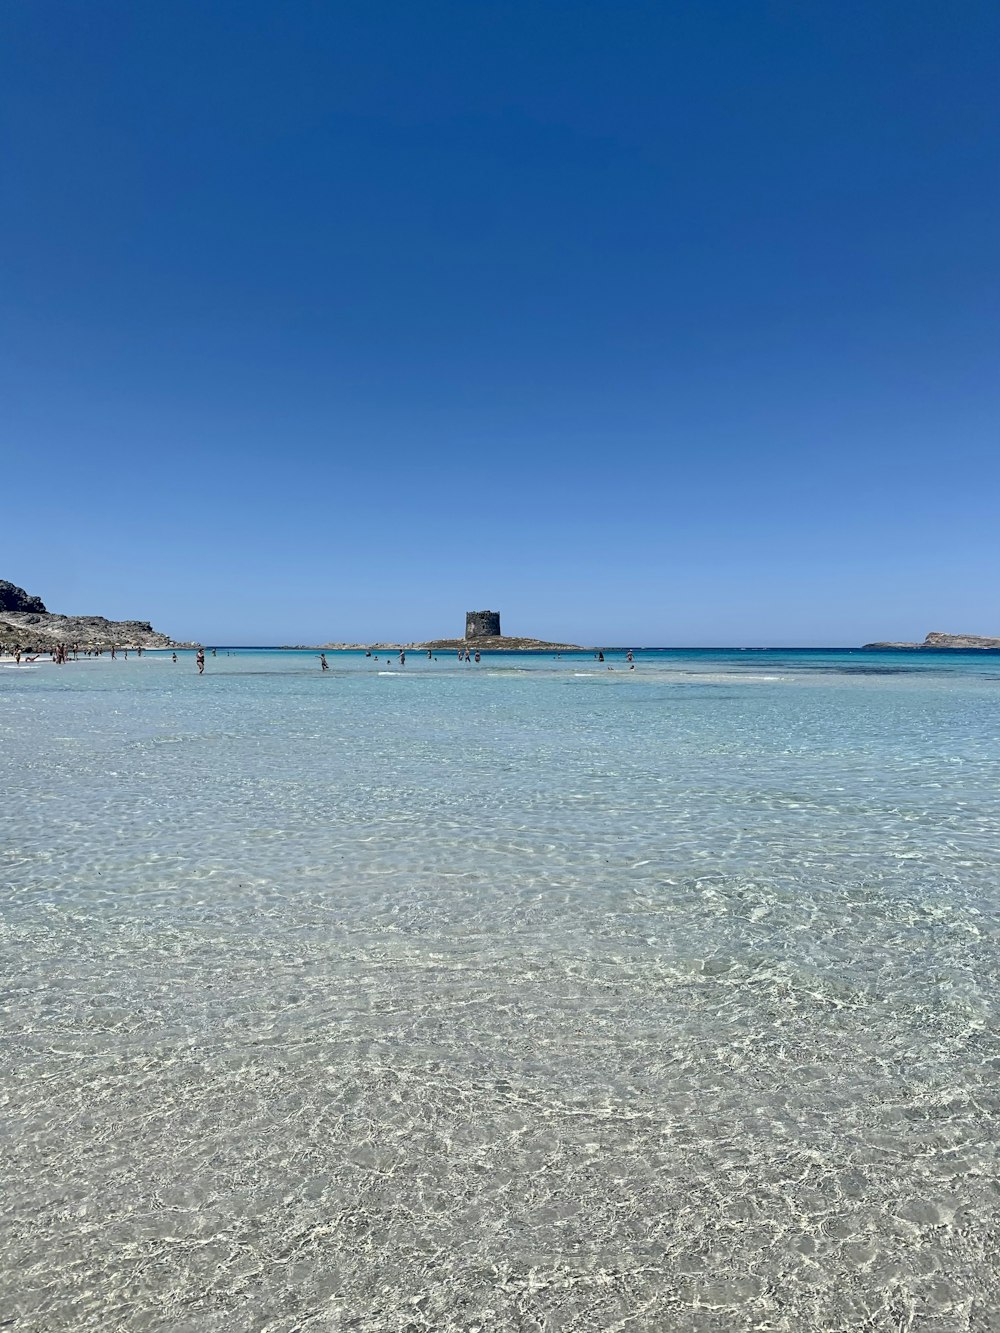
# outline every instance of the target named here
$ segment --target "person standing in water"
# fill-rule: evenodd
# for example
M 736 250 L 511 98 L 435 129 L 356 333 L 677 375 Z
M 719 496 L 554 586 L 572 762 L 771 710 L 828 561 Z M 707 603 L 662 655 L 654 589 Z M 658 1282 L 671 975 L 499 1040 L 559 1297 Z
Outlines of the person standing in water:
M 205 664 L 205 653 L 203 648 L 199 648 L 196 655 L 196 662 L 199 675 L 200 674 L 204 674 Z
M 406 655 L 405 650 L 401 648 L 399 652 L 399 663 L 401 666 L 405 665 Z
M 321 670 L 324 672 L 329 670 L 329 669 L 325 653 L 321 653 L 319 656 L 321 666 Z
M 172 659 L 173 663 L 177 664 L 177 656 L 176 652 L 172 652 Z

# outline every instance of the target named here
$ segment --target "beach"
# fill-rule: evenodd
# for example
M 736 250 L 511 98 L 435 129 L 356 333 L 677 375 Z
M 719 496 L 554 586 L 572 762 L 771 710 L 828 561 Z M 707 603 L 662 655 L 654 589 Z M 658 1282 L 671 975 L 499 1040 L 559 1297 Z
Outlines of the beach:
M 984 1330 L 996 1328 L 1000 921 L 1000 659 L 971 653 L 688 650 L 625 653 L 485 656 L 481 664 L 332 652 L 324 674 L 314 653 L 219 649 L 200 678 L 187 651 L 0 670 L 3 1034 L 0 1080 L 0 1320 L 19 1330 L 557 1330 Z

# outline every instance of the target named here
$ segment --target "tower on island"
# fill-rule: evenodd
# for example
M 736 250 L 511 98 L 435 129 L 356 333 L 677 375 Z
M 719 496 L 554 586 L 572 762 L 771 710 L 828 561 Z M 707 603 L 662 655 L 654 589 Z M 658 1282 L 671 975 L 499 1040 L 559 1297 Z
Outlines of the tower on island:
M 486 637 L 501 637 L 500 612 L 486 610 L 468 611 L 466 617 L 465 640 L 471 640 Z

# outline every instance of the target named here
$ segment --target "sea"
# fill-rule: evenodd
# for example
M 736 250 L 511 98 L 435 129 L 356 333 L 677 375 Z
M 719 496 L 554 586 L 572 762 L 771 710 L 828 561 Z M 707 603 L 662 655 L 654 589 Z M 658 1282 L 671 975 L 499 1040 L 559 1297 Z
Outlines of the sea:
M 312 1333 L 337 1329 L 392 1333 L 880 1330 L 944 1333 L 1000 1330 L 1000 1034 L 1000 654 L 958 652 L 669 650 L 571 654 L 406 657 L 304 652 L 218 648 L 199 677 L 190 652 L 0 668 L 0 1327 L 20 1333 Z

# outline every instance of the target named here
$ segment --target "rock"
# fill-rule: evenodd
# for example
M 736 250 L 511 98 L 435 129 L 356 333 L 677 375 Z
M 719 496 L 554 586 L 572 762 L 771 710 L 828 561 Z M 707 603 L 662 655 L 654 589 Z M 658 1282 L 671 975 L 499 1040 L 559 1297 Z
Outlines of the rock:
M 0 581 L 0 644 L 32 651 L 47 652 L 59 643 L 84 649 L 119 647 L 166 648 L 195 646 L 176 642 L 168 636 L 154 630 L 148 621 L 112 621 L 100 616 L 71 616 L 49 613 L 40 598 L 30 596 L 22 589 L 6 581 Z
M 467 648 L 488 652 L 500 651 L 515 652 L 584 651 L 580 645 L 552 642 L 513 636 L 482 636 L 472 640 L 466 639 L 462 640 L 454 639 L 430 641 L 406 646 L 415 649 L 449 651 Z
M 21 612 L 46 614 L 46 606 L 39 597 L 31 596 L 24 589 L 5 580 L 0 580 L 0 612 Z
M 929 632 L 922 643 L 883 641 L 864 644 L 863 649 L 956 650 L 1000 650 L 1000 638 L 995 637 Z
M 927 649 L 1000 649 L 1000 638 L 971 635 L 955 634 L 950 634 L 939 632 L 929 632 L 921 647 Z

